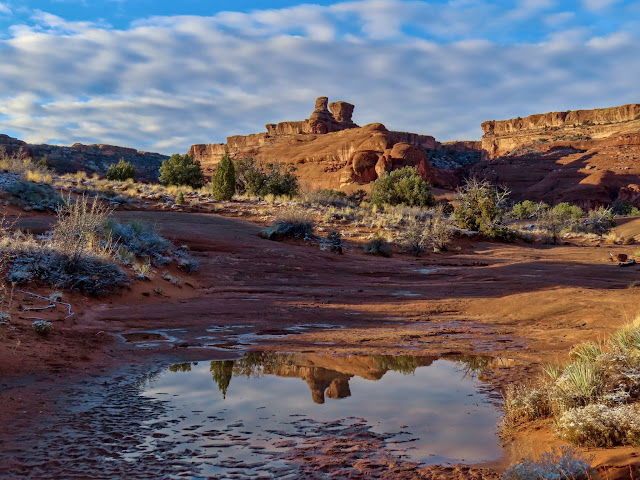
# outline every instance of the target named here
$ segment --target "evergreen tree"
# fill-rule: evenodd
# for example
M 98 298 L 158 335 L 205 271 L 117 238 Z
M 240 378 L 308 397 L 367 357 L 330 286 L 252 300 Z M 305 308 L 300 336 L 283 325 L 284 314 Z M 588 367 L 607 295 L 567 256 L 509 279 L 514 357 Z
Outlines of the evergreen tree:
M 130 163 L 125 161 L 122 157 L 117 165 L 110 165 L 106 173 L 106 179 L 113 181 L 125 181 L 130 178 L 133 179 L 135 175 L 135 172 L 133 167 Z
M 236 186 L 235 169 L 233 163 L 230 158 L 228 152 L 226 152 L 218 164 L 212 178 L 211 182 L 212 194 L 215 199 L 220 200 L 230 200 L 234 195 Z
M 169 159 L 164 161 L 159 171 L 160 175 L 159 179 L 162 184 L 169 185 L 187 185 L 193 188 L 201 188 L 204 184 L 204 176 L 201 169 L 200 162 L 195 160 L 189 155 L 174 154 Z

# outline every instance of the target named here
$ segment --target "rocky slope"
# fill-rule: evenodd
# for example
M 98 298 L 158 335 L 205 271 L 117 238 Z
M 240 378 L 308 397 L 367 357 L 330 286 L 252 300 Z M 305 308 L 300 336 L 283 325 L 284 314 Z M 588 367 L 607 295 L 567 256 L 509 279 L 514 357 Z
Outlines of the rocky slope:
M 482 147 L 490 158 L 504 155 L 514 149 L 531 144 L 553 142 L 575 142 L 605 139 L 623 136 L 628 133 L 640 133 L 640 104 L 631 104 L 623 106 L 601 109 L 560 112 L 554 112 L 501 121 L 488 121 L 481 124 L 483 131 Z
M 136 179 L 147 181 L 156 181 L 158 177 L 158 170 L 162 162 L 169 157 L 157 153 L 141 152 L 131 148 L 100 144 L 88 145 L 77 143 L 71 146 L 63 146 L 40 144 L 28 144 L 23 141 L 4 135 L 0 134 L 0 149 L 4 149 L 9 154 L 16 154 L 22 150 L 24 155 L 37 159 L 46 158 L 47 164 L 59 173 L 71 173 L 81 170 L 85 171 L 89 174 L 96 173 L 104 175 L 111 164 L 116 164 L 122 158 L 134 166 L 136 173 Z
M 612 108 L 549 113 L 502 121 L 489 121 L 482 124 L 484 135 L 482 141 L 483 154 L 487 161 L 474 165 L 470 173 L 486 178 L 494 183 L 504 185 L 510 189 L 515 200 L 527 199 L 555 203 L 566 201 L 588 207 L 611 204 L 614 200 L 626 200 L 640 207 L 640 104 L 631 104 Z
M 228 136 L 226 144 L 200 144 L 192 146 L 189 153 L 200 161 L 206 173 L 211 173 L 224 153 L 228 150 L 232 158 L 252 157 L 265 162 L 277 161 L 294 164 L 303 183 L 313 188 L 334 188 L 355 189 L 374 181 L 380 174 L 408 165 L 416 167 L 425 179 L 434 185 L 449 188 L 456 184 L 458 177 L 453 172 L 480 160 L 481 142 L 453 142 L 446 144 L 439 143 L 432 136 L 406 132 L 389 131 L 381 122 L 360 127 L 352 121 L 353 105 L 345 102 L 328 103 L 327 97 L 319 97 L 316 102 L 314 111 L 307 120 L 266 125 L 266 132 L 245 136 Z

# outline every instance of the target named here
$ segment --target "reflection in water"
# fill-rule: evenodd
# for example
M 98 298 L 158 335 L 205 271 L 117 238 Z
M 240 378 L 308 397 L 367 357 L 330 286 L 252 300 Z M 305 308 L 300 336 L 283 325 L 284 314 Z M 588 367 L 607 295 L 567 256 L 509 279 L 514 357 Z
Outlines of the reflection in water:
M 243 358 L 235 360 L 211 361 L 210 368 L 214 381 L 225 399 L 233 377 L 255 378 L 265 375 L 273 375 L 281 377 L 296 377 L 305 380 L 311 390 L 313 402 L 323 404 L 326 398 L 339 399 L 351 396 L 349 380 L 356 375 L 369 380 L 378 380 L 389 371 L 399 372 L 404 375 L 414 375 L 417 368 L 431 365 L 438 357 L 398 355 L 400 356 L 384 355 L 333 357 L 303 354 L 285 354 L 262 352 L 247 353 Z M 491 361 L 491 357 L 465 355 L 451 358 L 461 369 L 465 377 L 475 378 Z M 169 366 L 169 371 L 190 371 L 190 363 Z
M 389 453 L 414 461 L 430 464 L 453 462 L 475 463 L 498 458 L 500 453 L 496 431 L 500 413 L 482 386 L 482 372 L 490 369 L 497 360 L 486 357 L 461 356 L 444 359 L 426 356 L 394 356 L 382 355 L 334 357 L 310 354 L 280 354 L 256 352 L 237 360 L 212 361 L 202 365 L 185 363 L 174 365 L 151 381 L 143 394 L 160 400 L 173 410 L 167 426 L 155 431 L 149 441 L 158 436 L 180 443 L 185 438 L 199 450 L 199 457 L 212 464 L 201 468 L 210 475 L 224 473 L 229 457 L 246 463 L 257 462 L 264 466 L 284 461 L 284 454 L 294 448 L 302 448 L 310 438 L 349 438 L 357 433 L 376 436 L 384 444 L 374 449 L 381 455 Z

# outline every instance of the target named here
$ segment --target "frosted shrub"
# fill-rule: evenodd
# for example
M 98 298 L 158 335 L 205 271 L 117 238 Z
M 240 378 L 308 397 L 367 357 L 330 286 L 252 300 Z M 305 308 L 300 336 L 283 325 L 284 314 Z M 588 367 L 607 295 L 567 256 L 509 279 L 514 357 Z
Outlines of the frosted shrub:
M 640 405 L 634 404 L 611 407 L 601 404 L 594 404 L 583 407 L 571 409 L 561 415 L 557 422 L 557 430 L 564 439 L 580 446 L 609 447 L 621 445 L 640 445 Z
M 589 461 L 581 454 L 571 447 L 562 447 L 558 450 L 554 449 L 550 452 L 543 453 L 538 459 L 526 458 L 523 461 L 512 466 L 506 470 L 503 476 L 503 480 L 586 480 L 595 478 L 595 474 L 591 468 Z
M 507 425 L 514 424 L 524 421 L 531 421 L 540 418 L 545 418 L 551 414 L 551 408 L 549 400 L 548 386 L 543 386 L 531 388 L 520 386 L 518 387 L 510 386 L 505 393 L 503 406 L 506 415 L 505 422 Z
M 53 329 L 52 323 L 44 320 L 37 320 L 32 323 L 32 327 L 34 331 L 38 334 L 43 336 L 47 336 Z

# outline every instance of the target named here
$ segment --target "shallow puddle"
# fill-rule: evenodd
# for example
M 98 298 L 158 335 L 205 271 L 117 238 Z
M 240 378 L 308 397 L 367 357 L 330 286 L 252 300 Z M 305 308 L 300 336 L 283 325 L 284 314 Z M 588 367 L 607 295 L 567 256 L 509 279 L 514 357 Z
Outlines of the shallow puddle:
M 355 447 L 372 450 L 371 456 L 389 455 L 425 464 L 454 463 L 476 463 L 495 459 L 501 456 L 496 433 L 500 412 L 475 375 L 489 360 L 485 357 L 471 357 L 455 360 L 415 356 L 359 356 L 335 357 L 307 354 L 251 353 L 238 360 L 186 363 L 173 365 L 149 381 L 141 395 L 162 401 L 170 416 L 162 421 L 154 420 L 146 443 L 150 454 L 158 437 L 175 445 L 174 453 L 189 450 L 192 464 L 204 475 L 217 475 L 230 472 L 273 479 L 289 471 L 288 465 L 319 441 L 315 447 L 340 439 Z

